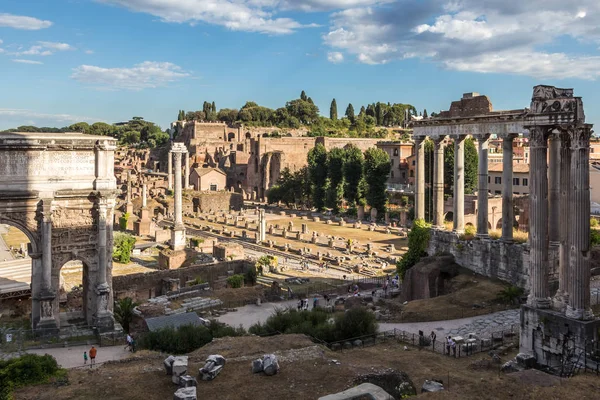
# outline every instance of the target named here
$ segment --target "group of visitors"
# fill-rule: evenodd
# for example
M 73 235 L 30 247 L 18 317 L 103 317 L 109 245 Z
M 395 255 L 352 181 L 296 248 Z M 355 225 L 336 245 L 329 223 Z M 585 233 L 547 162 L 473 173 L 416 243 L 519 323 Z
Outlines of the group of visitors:
M 97 349 L 93 345 L 89 351 L 90 367 L 91 368 L 93 368 L 93 365 L 95 365 L 95 360 L 97 353 Z M 83 357 L 84 359 L 84 365 L 87 365 L 88 357 L 88 352 L 84 351 Z
M 308 310 L 309 308 L 309 302 L 308 298 L 304 298 L 306 299 L 302 299 L 298 300 L 297 307 L 297 311 Z M 318 298 L 315 296 L 313 300 L 313 309 L 317 308 L 318 306 Z

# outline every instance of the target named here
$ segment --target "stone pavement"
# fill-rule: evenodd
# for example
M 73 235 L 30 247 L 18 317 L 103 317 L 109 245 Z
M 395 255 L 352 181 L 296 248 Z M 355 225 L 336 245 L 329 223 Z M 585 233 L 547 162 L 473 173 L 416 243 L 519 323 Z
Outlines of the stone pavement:
M 66 368 L 86 367 L 90 368 L 90 359 L 86 365 L 83 364 L 83 354 L 85 350 L 89 353 L 90 345 L 86 345 L 84 346 L 65 347 L 27 350 L 27 353 L 29 353 L 41 355 L 48 354 L 53 356 L 61 367 Z M 107 361 L 114 360 L 118 360 L 126 358 L 133 353 L 125 349 L 125 345 L 101 347 L 96 346 L 97 350 L 96 363 L 98 366 Z
M 474 319 L 471 323 L 449 330 L 448 334 L 453 335 L 466 336 L 470 333 L 474 333 L 477 337 L 482 338 L 492 337 L 491 336 L 493 332 L 508 331 L 512 329 L 514 325 L 520 325 L 520 309 L 515 309 L 513 310 L 508 310 L 478 317 Z M 513 328 L 518 330 L 518 327 Z
M 275 303 L 264 303 L 260 306 L 254 305 L 248 305 L 237 309 L 237 311 L 227 313 L 215 319 L 234 327 L 239 327 L 240 325 L 247 330 L 252 325 L 258 322 L 264 323 L 273 313 L 276 309 L 280 308 L 284 309 L 288 307 L 296 307 L 297 303 L 297 300 L 292 300 Z M 311 305 L 312 303 L 312 298 L 308 298 Z

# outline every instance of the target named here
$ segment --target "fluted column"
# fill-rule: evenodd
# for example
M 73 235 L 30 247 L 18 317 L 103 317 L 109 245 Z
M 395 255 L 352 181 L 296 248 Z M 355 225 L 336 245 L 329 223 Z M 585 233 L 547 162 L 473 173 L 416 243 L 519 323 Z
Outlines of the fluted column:
M 57 323 L 54 314 L 54 301 L 56 293 L 52 286 L 51 278 L 52 268 L 52 199 L 43 199 L 42 204 L 41 242 L 42 258 L 41 262 L 42 268 L 42 276 L 41 288 L 39 296 L 40 315 L 40 319 L 37 325 L 37 329 L 57 329 Z
M 529 305 L 539 308 L 548 308 L 550 304 L 548 282 L 548 226 L 547 222 L 548 200 L 547 157 L 547 136 L 544 128 L 536 127 L 529 127 L 530 135 L 530 228 L 529 236 L 530 244 L 530 284 L 531 288 L 528 300 Z
M 425 138 L 421 137 L 415 137 L 416 159 L 416 168 L 415 191 L 415 219 L 425 219 L 425 164 L 424 141 Z
M 477 236 L 482 237 L 488 237 L 488 158 L 488 154 L 489 134 L 479 136 L 478 141 L 478 202 L 477 225 Z
M 107 224 L 107 204 L 105 199 L 100 199 L 98 206 L 98 242 L 97 246 L 98 260 L 98 273 L 97 282 L 98 286 L 107 286 L 106 272 L 107 268 L 106 261 L 107 256 L 106 250 L 107 238 L 106 234 Z
M 549 167 L 548 171 L 549 189 L 549 240 L 551 244 L 558 244 L 560 240 L 560 183 L 561 151 L 561 141 L 558 134 L 552 134 L 549 138 L 548 145 Z M 568 169 L 565 164 L 565 169 Z
M 142 186 L 142 208 L 147 208 L 147 185 L 144 183 Z
M 189 154 L 185 153 L 184 152 L 185 162 L 185 171 L 184 180 L 183 189 L 187 189 L 189 185 L 190 173 L 190 165 Z
M 517 134 L 508 134 L 503 139 L 503 171 L 502 178 L 503 182 L 502 199 L 502 240 L 509 243 L 513 241 L 513 223 L 514 219 L 513 202 L 513 141 Z
M 173 166 L 172 161 L 173 153 L 170 151 L 169 150 L 168 157 L 168 188 L 169 190 L 173 190 Z
M 173 152 L 174 160 L 175 177 L 174 188 L 174 221 L 176 226 L 179 226 L 183 224 L 182 215 L 182 177 L 181 173 L 182 161 L 182 152 Z
M 439 137 L 434 140 L 434 160 L 433 190 L 434 218 L 434 226 L 439 229 L 444 229 L 444 157 L 445 137 Z
M 569 236 L 571 220 L 571 206 L 569 200 L 571 190 L 570 186 L 571 144 L 570 135 L 568 131 L 563 131 L 560 135 L 560 164 L 561 164 L 559 181 L 560 189 L 559 210 L 560 208 L 559 224 L 560 228 L 559 235 L 560 244 L 559 253 L 559 286 L 554 299 L 554 308 L 560 311 L 565 311 L 568 302 L 570 286 L 569 261 Z
M 454 204 L 453 216 L 454 214 L 453 228 L 454 232 L 460 233 L 464 232 L 464 187 L 465 183 L 464 168 L 464 149 L 465 135 L 460 135 L 454 139 L 454 198 L 453 196 Z
M 585 125 L 574 129 L 571 140 L 571 190 L 570 194 L 571 214 L 571 226 L 569 238 L 570 248 L 570 282 L 569 299 L 566 313 L 567 317 L 585 320 L 593 319 L 593 314 L 590 307 L 590 201 L 589 174 L 589 142 L 591 134 L 591 126 Z

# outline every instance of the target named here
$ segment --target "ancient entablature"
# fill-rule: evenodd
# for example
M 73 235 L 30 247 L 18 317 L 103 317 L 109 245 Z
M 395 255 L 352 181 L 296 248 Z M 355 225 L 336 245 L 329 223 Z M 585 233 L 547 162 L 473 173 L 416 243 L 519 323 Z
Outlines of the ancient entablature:
M 88 324 L 102 330 L 110 330 L 114 328 L 112 286 L 113 213 L 117 194 L 114 173 L 114 152 L 117 142 L 113 138 L 72 133 L 47 134 L 43 133 L 0 133 L 0 223 L 18 227 L 27 235 L 31 243 L 30 255 L 32 259 L 32 325 L 39 330 L 55 330 L 60 327 L 58 290 L 61 267 L 69 261 L 78 260 L 84 264 L 83 279 L 84 314 Z
M 521 331 L 521 351 L 534 352 L 540 363 L 550 363 L 563 354 L 565 343 L 570 342 L 569 346 L 584 348 L 586 342 L 598 341 L 598 320 L 594 321 L 590 306 L 590 220 L 589 149 L 592 125 L 586 124 L 582 99 L 573 95 L 573 89 L 561 89 L 550 86 L 541 85 L 534 87 L 530 109 L 497 112 L 491 111 L 478 115 L 461 115 L 442 113 L 442 117 L 412 121 L 416 151 L 416 218 L 424 218 L 424 140 L 429 136 L 435 143 L 433 188 L 434 196 L 434 226 L 441 228 L 443 224 L 443 149 L 447 138 L 453 139 L 455 152 L 454 177 L 454 232 L 462 232 L 464 228 L 464 139 L 471 135 L 478 143 L 479 162 L 478 175 L 478 216 L 477 237 L 488 241 L 488 173 L 488 141 L 491 134 L 496 134 L 503 139 L 502 241 L 512 243 L 513 221 L 513 140 L 519 133 L 528 136 L 530 145 L 529 258 L 530 289 L 527 306 L 522 308 Z M 560 247 L 558 291 L 551 296 L 548 281 L 548 255 L 550 243 Z M 468 98 L 460 106 L 469 110 Z

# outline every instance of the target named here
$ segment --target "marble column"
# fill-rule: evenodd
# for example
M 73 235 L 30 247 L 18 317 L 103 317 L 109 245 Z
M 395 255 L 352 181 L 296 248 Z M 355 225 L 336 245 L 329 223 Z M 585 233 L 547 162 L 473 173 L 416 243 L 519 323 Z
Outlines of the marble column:
M 560 135 L 560 165 L 561 163 L 559 182 L 560 190 L 559 209 L 560 213 L 559 218 L 559 224 L 560 228 L 559 235 L 560 244 L 559 251 L 559 286 L 556 294 L 554 298 L 554 308 L 560 311 L 565 311 L 568 301 L 570 287 L 569 260 L 569 236 L 571 220 L 571 206 L 569 202 L 569 198 L 571 190 L 570 186 L 571 144 L 570 135 L 568 131 L 563 131 Z
M 454 139 L 454 194 L 453 198 L 454 202 L 453 213 L 454 217 L 453 224 L 453 231 L 457 233 L 464 233 L 464 187 L 465 183 L 464 170 L 464 145 L 466 136 L 460 135 Z
M 477 230 L 477 237 L 488 237 L 488 158 L 488 154 L 489 134 L 485 134 L 478 137 L 478 195 Z
M 183 225 L 182 212 L 182 186 L 181 163 L 182 153 L 176 152 L 172 155 L 174 155 L 175 178 L 174 187 L 174 219 L 175 225 Z
M 548 146 L 548 155 L 549 205 L 549 218 L 548 222 L 549 226 L 549 232 L 548 230 L 550 244 L 557 245 L 560 241 L 560 179 L 561 157 L 561 142 L 559 134 L 553 134 L 549 137 Z
M 41 239 L 42 261 L 41 259 L 42 271 L 41 278 L 42 278 L 40 294 L 39 293 L 40 319 L 35 328 L 42 330 L 54 330 L 58 328 L 58 325 L 54 315 L 54 301 L 56 297 L 56 293 L 52 286 L 51 275 L 52 277 L 52 199 L 44 199 L 42 202 L 42 216 Z
M 186 189 L 187 189 L 189 185 L 190 175 L 190 165 L 189 154 L 185 153 L 184 155 L 185 157 L 185 170 L 183 188 Z
M 147 185 L 144 183 L 142 186 L 142 208 L 147 208 Z
M 169 190 L 173 190 L 173 166 L 172 161 L 173 153 L 170 151 L 169 150 L 168 157 L 168 188 Z
M 532 126 L 528 128 L 530 132 L 530 216 L 530 230 L 529 234 L 530 248 L 530 293 L 528 299 L 528 304 L 533 307 L 540 308 L 549 308 L 550 304 L 548 282 L 548 226 L 547 222 L 548 200 L 547 157 L 547 137 L 546 128 Z
M 590 307 L 590 199 L 589 172 L 589 144 L 591 133 L 591 125 L 582 125 L 573 130 L 571 140 L 571 190 L 570 194 L 571 216 L 571 227 L 569 235 L 570 253 L 570 285 L 568 305 L 566 311 L 566 317 L 584 320 L 594 319 L 593 313 Z
M 415 219 L 425 219 L 425 164 L 424 141 L 425 138 L 421 137 L 415 137 L 415 144 L 416 154 L 415 161 L 416 165 L 415 172 Z
M 100 199 L 98 206 L 98 243 L 97 247 L 98 257 L 98 273 L 97 282 L 98 286 L 107 286 L 106 273 L 106 257 L 106 247 L 107 239 L 106 235 L 107 219 L 107 205 L 105 199 Z
M 503 183 L 502 196 L 502 241 L 509 243 L 513 241 L 513 223 L 514 219 L 513 198 L 513 139 L 518 136 L 515 134 L 507 134 L 503 139 L 503 170 L 502 179 Z
M 183 223 L 182 200 L 182 157 L 187 155 L 187 150 L 182 143 L 177 143 L 173 145 L 172 151 L 174 158 L 174 168 L 175 172 L 174 181 L 174 224 L 172 232 L 171 243 L 172 249 L 176 251 L 184 249 L 186 244 L 185 233 L 185 227 Z
M 434 163 L 433 186 L 434 226 L 439 229 L 444 229 L 444 157 L 445 137 L 439 137 L 434 140 Z

